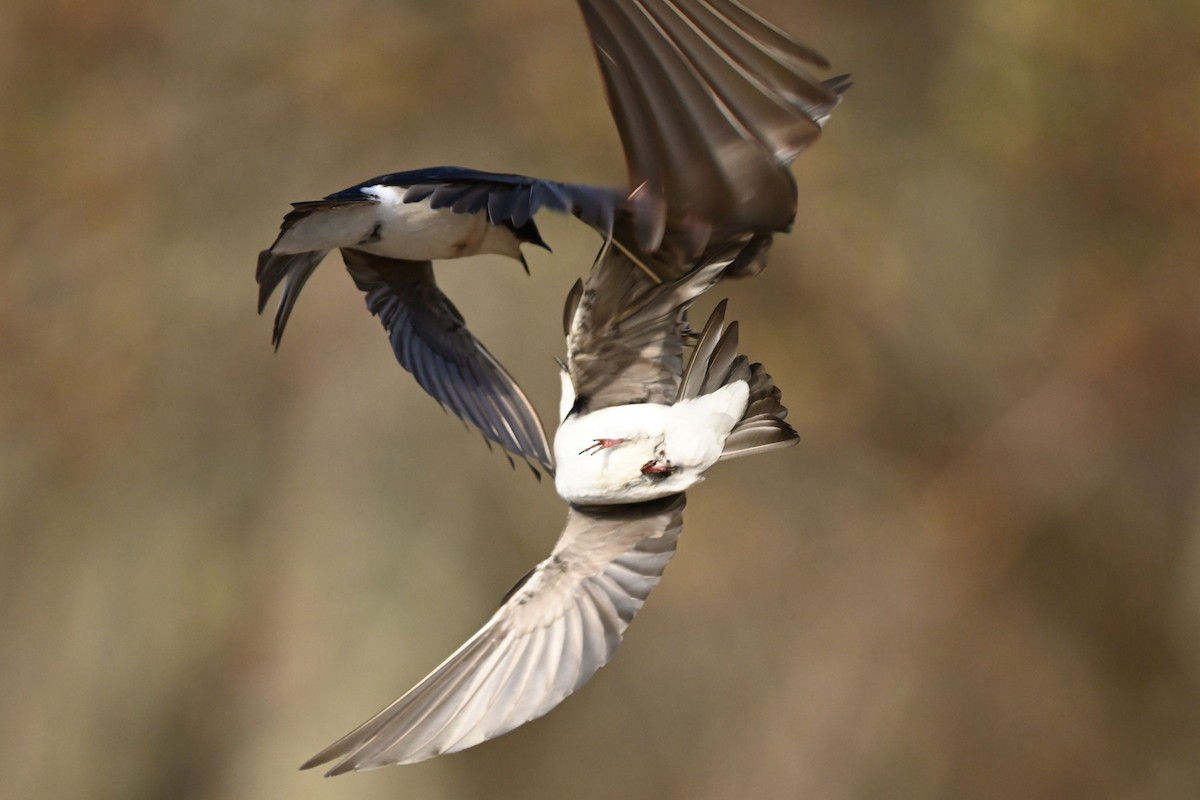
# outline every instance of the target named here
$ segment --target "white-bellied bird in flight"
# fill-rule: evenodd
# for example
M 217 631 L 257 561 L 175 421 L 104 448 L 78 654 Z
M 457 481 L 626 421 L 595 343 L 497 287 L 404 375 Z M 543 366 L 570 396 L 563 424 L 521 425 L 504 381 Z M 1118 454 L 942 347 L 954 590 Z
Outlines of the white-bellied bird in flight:
M 326 251 L 338 247 L 373 312 L 383 317 L 399 359 L 430 393 L 520 457 L 554 470 L 556 489 L 568 505 L 566 524 L 552 553 L 517 584 L 482 628 L 426 678 L 371 719 L 304 763 L 304 769 L 332 762 L 328 775 L 418 761 L 484 742 L 548 712 L 607 663 L 675 551 L 687 491 L 718 460 L 786 447 L 797 442 L 775 384 L 763 368 L 738 353 L 737 323 L 725 324 L 725 303 L 719 303 L 700 332 L 689 327 L 686 310 L 721 279 L 757 274 L 763 268 L 773 235 L 788 230 L 797 212 L 797 189 L 788 165 L 820 132 L 849 83 L 846 77 L 816 80 L 808 69 L 828 66 L 823 58 L 732 0 L 579 0 L 627 160 L 630 185 L 621 191 L 456 170 L 434 170 L 381 178 L 294 211 L 258 269 L 263 301 L 280 281 L 287 279 L 276 336 L 301 284 Z M 433 281 L 428 261 L 486 251 L 519 256 L 519 243 L 540 244 L 531 216 L 543 207 L 571 213 L 602 232 L 604 240 L 590 274 L 569 293 L 564 314 L 566 353 L 553 461 L 536 414 L 505 372 L 469 334 Z
M 679 279 L 658 283 L 622 261 L 601 256 L 587 282 L 567 299 L 568 332 L 561 421 L 554 440 L 558 458 L 557 488 L 569 505 L 565 527 L 549 558 L 538 565 L 510 593 L 490 620 L 432 673 L 387 708 L 310 759 L 304 769 L 337 760 L 328 775 L 415 762 L 482 743 L 550 711 L 612 658 L 623 634 L 672 558 L 681 529 L 686 490 L 717 460 L 794 445 L 799 438 L 787 422 L 779 391 L 763 368 L 738 354 L 737 324 L 724 325 L 725 303 L 719 304 L 698 336 L 687 327 L 686 309 L 731 266 L 732 257 L 707 261 Z M 692 350 L 688 366 L 683 368 L 684 349 Z

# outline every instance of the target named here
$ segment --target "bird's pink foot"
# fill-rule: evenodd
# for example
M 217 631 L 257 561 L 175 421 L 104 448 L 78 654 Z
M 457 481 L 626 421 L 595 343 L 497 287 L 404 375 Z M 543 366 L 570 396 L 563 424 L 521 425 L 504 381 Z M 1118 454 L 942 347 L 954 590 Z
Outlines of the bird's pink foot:
M 674 472 L 674 467 L 668 462 L 662 462 L 656 459 L 647 462 L 640 468 L 643 475 L 654 477 L 664 477 L 668 476 Z
M 623 438 L 599 438 L 594 440 L 593 444 L 578 453 L 581 455 L 588 453 L 594 454 L 623 443 L 627 440 Z

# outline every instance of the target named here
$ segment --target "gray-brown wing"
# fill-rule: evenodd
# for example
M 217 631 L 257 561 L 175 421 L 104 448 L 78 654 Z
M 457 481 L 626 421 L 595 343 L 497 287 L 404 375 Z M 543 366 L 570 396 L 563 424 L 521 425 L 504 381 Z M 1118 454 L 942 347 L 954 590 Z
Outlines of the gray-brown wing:
M 611 406 L 635 403 L 675 403 L 683 371 L 683 352 L 687 310 L 691 303 L 741 260 L 748 249 L 758 248 L 758 239 L 746 245 L 725 248 L 676 280 L 661 282 L 647 274 L 615 240 L 606 244 L 587 279 L 569 295 L 564 317 L 567 322 L 567 364 L 575 394 L 575 410 L 588 412 Z
M 515 589 L 485 626 L 415 687 L 364 724 L 311 758 L 302 769 L 340 759 L 327 775 L 420 761 L 440 754 L 458 751 L 498 736 L 547 713 L 586 682 L 612 658 L 624 632 L 657 583 L 673 555 L 682 526 L 683 494 L 648 503 L 600 508 L 570 508 L 564 530 L 551 556 L 543 562 Z
M 431 262 L 414 262 L 385 258 L 345 247 L 342 252 L 345 263 L 358 288 L 366 293 L 367 308 L 380 319 L 388 333 L 397 360 L 428 393 L 456 415 L 479 429 L 487 439 L 550 472 L 552 465 L 548 443 L 536 411 L 518 384 L 467 328 L 461 314 L 435 284 Z
M 808 67 L 828 67 L 826 60 L 732 0 L 579 0 L 625 152 L 634 194 L 634 221 L 638 247 L 650 253 L 658 248 L 668 221 L 691 229 L 689 239 L 702 246 L 709 236 L 718 239 L 748 231 L 780 231 L 789 227 L 796 211 L 796 186 L 786 166 L 815 138 L 849 83 L 842 77 L 823 82 L 810 76 Z

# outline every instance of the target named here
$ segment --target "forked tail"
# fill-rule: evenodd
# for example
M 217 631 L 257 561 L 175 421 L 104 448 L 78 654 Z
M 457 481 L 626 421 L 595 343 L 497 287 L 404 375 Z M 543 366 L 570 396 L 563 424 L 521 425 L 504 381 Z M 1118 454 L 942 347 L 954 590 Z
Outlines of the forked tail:
M 749 384 L 749 398 L 745 412 L 726 440 L 721 456 L 723 460 L 794 445 L 799 441 L 799 435 L 785 420 L 788 411 L 781 401 L 781 392 L 761 363 L 750 363 L 746 356 L 738 354 L 738 323 L 723 324 L 727 301 L 722 300 L 712 312 L 697 342 L 680 386 L 677 402 L 707 394 L 736 381 L 743 380 Z

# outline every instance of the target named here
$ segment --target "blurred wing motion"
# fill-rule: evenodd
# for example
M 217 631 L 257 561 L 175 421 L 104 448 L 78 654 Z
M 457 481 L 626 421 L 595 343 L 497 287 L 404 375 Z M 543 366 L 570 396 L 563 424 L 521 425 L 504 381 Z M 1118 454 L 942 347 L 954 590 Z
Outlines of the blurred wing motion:
M 284 289 L 275 315 L 272 342 L 278 346 L 301 289 L 330 250 L 339 249 L 359 288 L 366 292 L 368 309 L 382 319 L 397 359 L 437 401 L 511 453 L 551 470 L 549 450 L 537 416 L 512 378 L 466 328 L 464 319 L 435 284 L 431 261 L 488 253 L 524 260 L 519 247 L 524 243 L 545 247 L 532 216 L 544 208 L 572 214 L 607 235 L 624 193 L 609 189 L 451 167 L 442 167 L 383 175 L 315 201 L 297 203 L 285 217 L 276 241 L 258 256 L 259 313 L 281 283 Z
M 651 503 L 601 508 L 570 507 L 565 528 L 551 555 L 517 586 L 488 623 L 427 677 L 376 716 L 305 763 L 302 770 L 340 759 L 329 775 L 413 762 L 464 749 L 500 735 L 549 712 L 611 659 L 625 630 L 672 559 L 681 529 L 685 497 L 678 495 Z
M 686 256 L 696 258 L 713 238 L 719 243 L 736 234 L 787 231 L 796 213 L 797 189 L 787 167 L 804 147 L 816 139 L 849 83 L 845 75 L 821 82 L 809 75 L 808 67 L 828 68 L 827 60 L 732 0 L 578 0 L 601 69 L 609 103 L 625 150 L 634 206 L 635 243 L 645 253 L 657 251 L 670 225 L 684 236 Z

